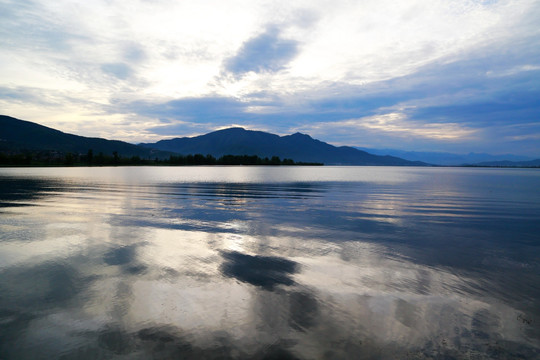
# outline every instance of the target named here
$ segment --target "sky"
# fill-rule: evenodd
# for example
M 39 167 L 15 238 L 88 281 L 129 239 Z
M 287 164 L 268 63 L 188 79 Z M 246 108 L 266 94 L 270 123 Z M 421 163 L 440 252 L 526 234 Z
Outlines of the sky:
M 17 1 L 0 0 L 0 113 L 80 135 L 122 140 L 134 143 L 201 134 L 235 125 L 282 135 L 301 132 L 331 144 L 422 151 L 509 153 L 540 158 L 540 0 L 441 0 L 272 1 L 214 0 L 182 1 L 159 0 Z

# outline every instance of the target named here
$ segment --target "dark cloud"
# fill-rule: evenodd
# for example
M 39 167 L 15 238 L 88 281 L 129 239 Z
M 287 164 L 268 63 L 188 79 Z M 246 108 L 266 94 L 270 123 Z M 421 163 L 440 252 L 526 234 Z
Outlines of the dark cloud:
M 163 103 L 153 103 L 145 101 L 139 101 L 124 103 L 117 102 L 114 107 L 123 111 L 133 111 L 139 114 L 167 119 L 173 118 L 185 120 L 206 121 L 214 121 L 217 119 L 222 119 L 231 120 L 242 114 L 245 105 L 236 99 L 223 97 L 203 97 L 201 98 L 184 98 L 170 101 Z M 162 120 L 160 122 L 167 122 Z
M 514 90 L 501 91 L 497 94 L 492 94 L 489 99 L 478 98 L 464 99 L 462 103 L 436 105 L 423 107 L 416 110 L 411 113 L 414 117 L 435 122 L 438 120 L 444 120 L 471 124 L 476 127 L 482 127 L 497 124 L 509 124 L 519 122 L 528 122 L 540 115 L 540 104 L 536 100 L 540 98 L 540 89 L 536 90 L 520 89 L 512 89 Z
M 202 134 L 218 126 L 228 126 L 232 124 L 248 124 L 253 127 L 259 125 L 263 129 L 272 124 L 273 132 L 284 133 L 289 133 L 291 125 L 321 121 L 338 121 L 343 119 L 373 114 L 379 106 L 390 106 L 395 104 L 395 100 L 376 96 L 352 97 L 337 99 L 323 99 L 307 103 L 300 109 L 287 107 L 279 97 L 268 101 L 256 98 L 243 101 L 233 98 L 211 96 L 213 97 L 189 98 L 178 99 L 162 103 L 155 103 L 144 101 L 139 101 L 124 103 L 113 101 L 113 105 L 108 111 L 113 112 L 134 112 L 140 115 L 159 119 L 160 125 L 147 129 L 154 134 L 182 136 L 187 133 L 197 133 Z M 256 113 L 248 111 L 250 106 L 263 106 L 281 107 L 280 112 Z
M 245 42 L 239 50 L 237 54 L 225 61 L 225 70 L 234 74 L 243 74 L 251 71 L 259 73 L 262 72 L 275 72 L 281 70 L 298 52 L 298 42 L 281 38 L 280 30 L 272 26 L 261 34 Z

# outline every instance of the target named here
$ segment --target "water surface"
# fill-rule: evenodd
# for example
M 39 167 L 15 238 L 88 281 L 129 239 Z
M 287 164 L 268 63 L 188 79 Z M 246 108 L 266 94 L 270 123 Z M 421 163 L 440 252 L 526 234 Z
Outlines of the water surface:
M 0 168 L 0 359 L 136 359 L 159 358 L 254 359 L 370 359 L 391 358 L 414 359 L 538 359 L 540 352 L 540 170 L 528 169 L 411 168 L 377 167 L 105 167 L 101 168 Z

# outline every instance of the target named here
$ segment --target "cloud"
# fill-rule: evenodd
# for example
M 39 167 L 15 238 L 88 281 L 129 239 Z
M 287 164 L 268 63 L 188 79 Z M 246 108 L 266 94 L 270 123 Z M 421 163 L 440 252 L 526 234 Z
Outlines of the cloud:
M 234 74 L 243 74 L 251 71 L 256 72 L 275 72 L 281 70 L 298 52 L 298 42 L 282 38 L 280 30 L 276 27 L 270 27 L 263 33 L 245 42 L 238 51 L 236 55 L 226 60 L 224 66 L 226 70 Z
M 526 64 L 527 65 L 523 65 L 515 66 L 509 69 L 507 69 L 500 71 L 491 71 L 491 70 L 486 72 L 486 76 L 497 77 L 502 77 L 515 75 L 523 72 L 536 71 L 540 70 L 540 65 L 536 65 Z
M 464 122 L 473 123 L 478 127 L 523 122 L 527 122 L 536 117 L 540 114 L 540 106 L 533 101 L 540 96 L 540 91 L 516 91 L 515 93 L 509 92 L 504 93 L 491 99 L 480 99 L 466 103 L 449 104 L 445 103 L 434 106 L 425 106 L 414 111 L 414 116 L 428 120 L 435 121 L 439 119 L 454 119 L 459 122 Z
M 332 131 L 345 132 L 351 134 L 359 134 L 359 139 L 368 133 L 372 136 L 378 136 L 379 138 L 388 137 L 415 139 L 426 139 L 442 141 L 463 141 L 472 137 L 475 133 L 475 129 L 471 129 L 456 123 L 426 123 L 409 119 L 405 113 L 397 112 L 393 112 L 366 117 L 332 122 L 312 123 L 299 128 L 297 130 L 312 133 L 323 133 Z
M 20 87 L 11 88 L 9 87 L 0 87 L 0 102 L 4 101 L 7 102 L 22 102 L 26 103 L 28 102 L 39 103 L 44 104 L 42 97 L 35 95 L 36 90 L 39 91 L 39 89 L 31 89 Z
M 123 55 L 124 59 L 128 62 L 133 63 L 139 63 L 144 60 L 148 58 L 148 55 L 140 44 L 133 43 L 129 43 L 124 46 Z
M 1 5 L 0 20 L 2 24 L 0 27 L 0 43 L 7 50 L 15 48 L 26 52 L 48 54 L 52 52 L 61 53 L 71 50 L 75 42 L 89 39 L 86 35 L 66 25 L 71 21 L 59 22 L 57 18 L 46 5 L 37 1 L 8 1 Z
M 105 63 L 107 64 L 102 64 L 100 68 L 105 73 L 113 76 L 117 78 L 122 80 L 126 80 L 127 79 L 133 75 L 133 72 L 131 68 L 127 65 L 123 63 Z
M 236 99 L 224 97 L 203 97 L 199 98 L 184 98 L 172 100 L 164 102 L 158 101 L 157 102 L 149 101 L 120 102 L 112 105 L 111 110 L 119 109 L 122 111 L 131 111 L 142 115 L 165 118 L 192 120 L 196 120 L 200 122 L 207 122 L 210 120 L 224 119 L 231 120 L 238 116 L 242 113 L 242 109 L 245 105 Z
M 86 106 L 93 107 L 97 106 L 89 99 L 84 99 L 79 97 L 75 94 L 64 91 L 34 87 L 19 86 L 13 87 L 6 87 L 0 86 L 0 103 L 5 108 L 19 104 L 29 107 L 30 105 L 37 106 L 44 108 L 51 108 L 64 109 L 67 103 L 82 108 Z
M 472 129 L 468 129 L 461 125 L 456 123 L 424 123 L 417 121 L 410 121 L 405 114 L 395 112 L 359 119 L 347 120 L 344 124 L 381 132 L 386 133 L 390 133 L 396 136 L 403 137 L 424 138 L 449 141 L 463 140 L 471 136 L 475 131 Z

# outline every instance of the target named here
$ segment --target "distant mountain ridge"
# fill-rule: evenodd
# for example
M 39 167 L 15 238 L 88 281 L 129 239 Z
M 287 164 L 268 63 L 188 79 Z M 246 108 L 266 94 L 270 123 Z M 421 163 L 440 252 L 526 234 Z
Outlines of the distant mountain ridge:
M 260 131 L 247 130 L 237 127 L 212 132 L 201 136 L 177 138 L 168 140 L 162 140 L 155 143 L 144 143 L 138 144 L 145 147 L 184 154 L 191 154 L 195 153 L 210 154 L 217 157 L 229 154 L 234 155 L 256 155 L 262 157 L 278 156 L 282 158 L 289 158 L 295 161 L 308 162 L 319 162 L 329 165 L 377 165 L 400 166 L 426 166 L 426 163 L 409 161 L 396 157 L 375 155 L 347 146 L 337 147 L 315 139 L 306 134 L 296 133 L 291 135 L 281 136 Z
M 496 155 L 481 153 L 477 153 L 459 154 L 443 152 L 410 151 L 391 149 L 377 149 L 361 147 L 356 147 L 357 149 L 378 155 L 389 155 L 398 157 L 412 161 L 421 161 L 436 165 L 451 166 L 455 166 L 491 162 L 509 161 L 510 162 L 521 162 L 534 160 L 535 158 L 511 154 Z
M 171 154 L 164 152 L 146 148 L 125 142 L 116 140 L 108 140 L 101 138 L 84 137 L 67 133 L 31 122 L 18 119 L 8 116 L 0 115 L 0 151 L 17 153 L 18 152 L 34 152 L 39 151 L 84 154 L 86 154 L 91 148 L 96 155 L 100 152 L 110 156 L 114 151 L 124 156 L 138 156 L 144 158 L 165 158 Z
M 497 161 L 483 162 L 472 164 L 467 164 L 469 165 L 476 166 L 499 167 L 540 167 L 540 159 L 533 159 L 535 160 L 523 161 L 507 161 L 509 160 L 501 161 Z

